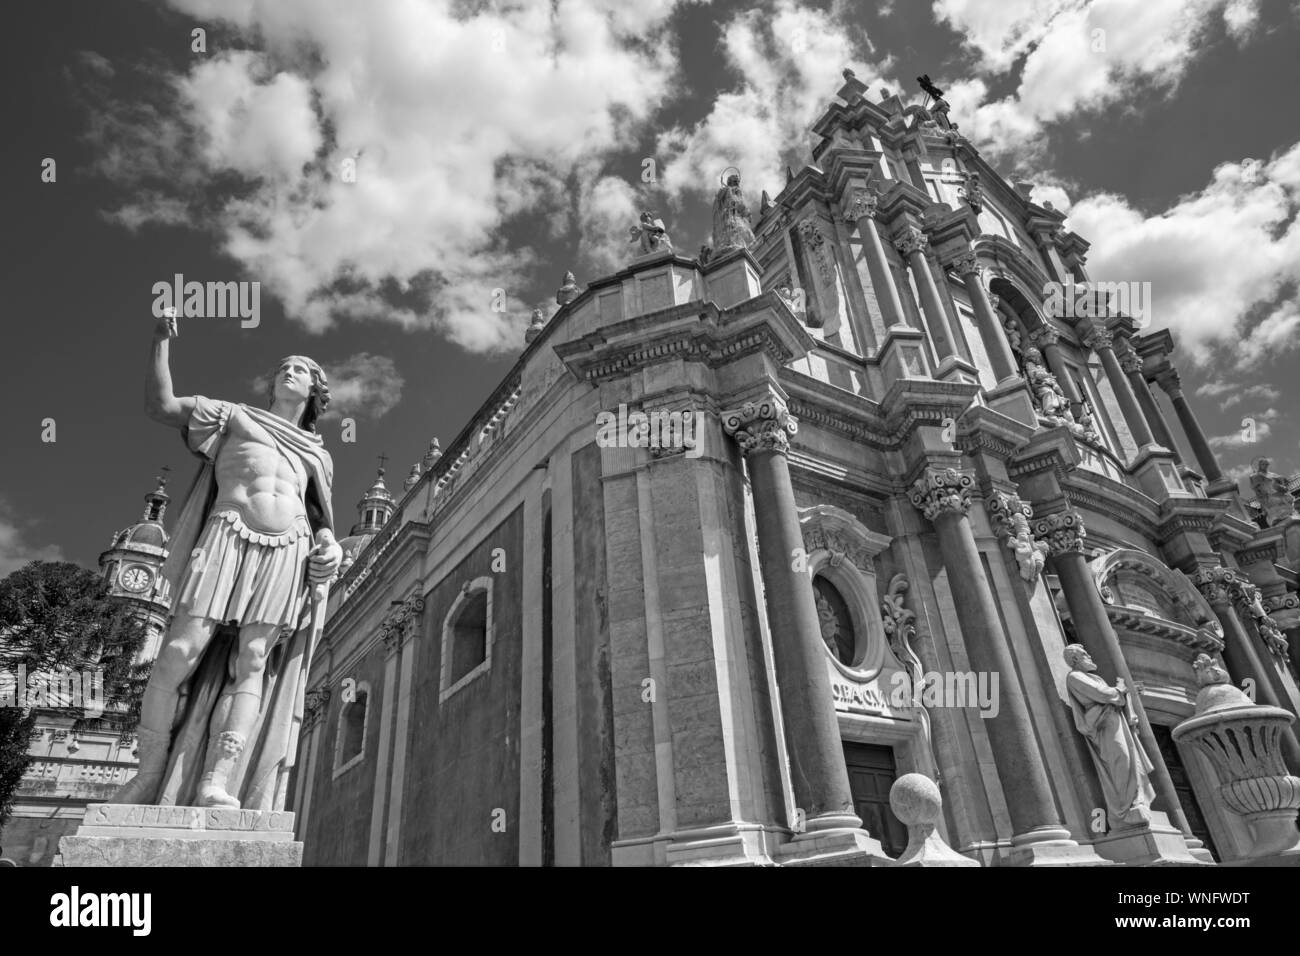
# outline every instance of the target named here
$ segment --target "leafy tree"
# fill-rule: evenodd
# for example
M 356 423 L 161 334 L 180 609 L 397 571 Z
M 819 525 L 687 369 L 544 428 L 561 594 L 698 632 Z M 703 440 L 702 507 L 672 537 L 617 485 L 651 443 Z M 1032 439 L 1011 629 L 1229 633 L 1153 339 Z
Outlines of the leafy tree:
M 0 666 L 16 680 L 20 664 L 26 673 L 97 669 L 102 671 L 105 715 L 133 723 L 137 716 L 149 668 L 134 661 L 148 634 L 144 619 L 129 604 L 109 598 L 109 586 L 97 572 L 66 562 L 33 561 L 0 581 Z M 36 713 L 0 706 L 0 824 L 8 812 L 13 793 L 29 762 L 27 748 Z
M 32 759 L 28 753 L 30 738 L 36 719 L 35 711 L 26 713 L 15 707 L 0 707 L 0 830 L 4 827 L 11 812 L 12 797 L 21 779 Z

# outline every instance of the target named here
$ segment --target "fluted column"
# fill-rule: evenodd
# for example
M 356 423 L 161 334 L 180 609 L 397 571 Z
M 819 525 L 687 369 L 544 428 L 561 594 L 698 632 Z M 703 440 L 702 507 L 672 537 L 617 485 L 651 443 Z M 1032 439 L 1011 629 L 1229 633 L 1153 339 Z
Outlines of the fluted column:
M 984 722 L 1007 803 L 1017 847 L 1052 841 L 1071 842 L 1058 814 L 1025 699 L 1019 688 L 1015 662 L 979 552 L 968 516 L 974 477 L 953 469 L 930 469 L 912 486 L 910 500 L 935 527 L 969 662 L 977 671 L 1000 675 L 999 711 Z
M 998 383 L 1018 374 L 1014 357 L 1004 331 L 980 278 L 980 269 L 977 255 L 972 250 L 961 254 L 953 263 L 957 273 L 961 276 L 974 310 L 977 327 Z
M 1209 483 L 1223 480 L 1222 471 L 1194 412 L 1183 395 L 1179 373 L 1171 367 L 1160 372 L 1157 376 L 1157 382 L 1170 398 L 1186 437 L 1201 470 Z
M 1075 511 L 1068 510 L 1039 518 L 1034 525 L 1035 535 L 1047 543 L 1049 559 L 1058 576 L 1078 639 L 1098 665 L 1100 676 L 1112 685 L 1120 677 L 1131 691 L 1129 698 L 1139 722 L 1139 739 L 1152 765 L 1151 780 L 1170 820 L 1196 848 L 1203 845 L 1193 834 L 1176 792 L 1116 633 L 1109 619 L 1104 602 L 1088 566 L 1084 551 L 1085 528 L 1081 517 Z
M 722 414 L 723 429 L 736 440 L 748 462 L 756 522 L 759 552 L 796 805 L 804 811 L 808 831 L 862 826 L 854 810 L 811 582 L 808 573 L 795 570 L 795 560 L 804 547 L 788 465 L 789 435 L 797 431 L 797 422 L 776 397 L 770 397 Z
M 1284 708 L 1295 714 L 1295 706 L 1276 690 L 1265 650 L 1263 654 L 1241 621 L 1233 604 L 1247 604 L 1242 578 L 1232 569 L 1217 567 L 1200 569 L 1190 576 L 1193 583 L 1211 606 L 1223 626 L 1224 634 L 1223 658 L 1235 680 L 1250 678 L 1254 685 L 1256 702 Z M 1300 772 L 1300 744 L 1292 728 L 1282 733 L 1282 752 L 1293 773 Z
M 1129 343 L 1124 355 L 1119 358 L 1120 366 L 1126 376 L 1150 427 L 1156 442 L 1178 455 L 1177 447 L 1160 410 L 1148 386 L 1143 373 L 1143 361 Z
M 898 250 L 908 264 L 914 277 L 922 303 L 922 311 L 934 345 L 937 357 L 941 361 L 956 354 L 955 340 L 940 295 L 936 282 L 925 253 L 929 238 L 918 228 L 909 226 L 894 235 L 894 241 Z
M 879 196 L 865 187 L 854 190 L 846 216 L 856 222 L 863 245 L 866 262 L 876 298 L 886 325 L 908 325 L 907 318 L 895 280 L 875 218 L 877 212 Z
M 1125 420 L 1139 450 L 1153 443 L 1153 436 L 1126 376 L 1121 367 L 1113 348 L 1113 334 L 1098 321 L 1094 321 L 1086 341 L 1087 345 L 1095 350 L 1102 362 L 1104 369 L 1118 400 Z

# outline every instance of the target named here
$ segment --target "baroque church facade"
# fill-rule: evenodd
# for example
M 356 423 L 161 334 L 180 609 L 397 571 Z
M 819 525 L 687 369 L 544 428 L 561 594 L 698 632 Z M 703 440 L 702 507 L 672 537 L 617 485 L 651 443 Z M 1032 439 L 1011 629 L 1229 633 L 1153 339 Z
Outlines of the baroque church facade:
M 520 359 L 458 436 L 414 467 L 399 499 L 379 479 L 363 499 L 313 667 L 292 795 L 307 865 L 893 864 L 931 859 L 908 839 L 942 841 L 937 858 L 969 865 L 1201 864 L 1294 861 L 1300 748 L 1295 735 L 1300 525 L 1288 484 L 1262 465 L 1247 485 L 1226 479 L 1181 387 L 1168 332 L 1152 332 L 1088 284 L 1086 239 L 1062 228 L 1063 215 L 994 171 L 950 122 L 942 98 L 925 107 L 869 92 L 851 73 L 816 125 L 812 160 L 749 217 L 737 177 L 726 178 L 715 204 L 713 246 L 692 257 L 673 249 L 664 222 L 644 214 L 625 268 L 580 287 L 569 274 L 550 318 L 535 313 Z M 1111 739 L 1085 733 L 1094 710 L 1070 688 L 1087 685 L 1117 704 Z M 596 423 L 618 414 L 633 440 L 605 441 Z M 644 441 L 646 421 L 679 423 L 667 441 Z M 1119 793 L 1137 764 L 1150 800 Z M 1080 297 L 1053 307 L 1050 289 Z

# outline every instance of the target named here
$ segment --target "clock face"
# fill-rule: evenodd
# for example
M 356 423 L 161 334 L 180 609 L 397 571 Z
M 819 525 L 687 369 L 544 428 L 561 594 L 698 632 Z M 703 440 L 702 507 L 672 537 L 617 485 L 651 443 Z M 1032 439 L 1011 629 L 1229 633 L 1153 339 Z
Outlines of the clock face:
M 120 576 L 120 582 L 125 589 L 138 592 L 145 590 L 149 585 L 151 578 L 151 574 L 148 569 L 138 565 L 134 565 L 125 569 Z

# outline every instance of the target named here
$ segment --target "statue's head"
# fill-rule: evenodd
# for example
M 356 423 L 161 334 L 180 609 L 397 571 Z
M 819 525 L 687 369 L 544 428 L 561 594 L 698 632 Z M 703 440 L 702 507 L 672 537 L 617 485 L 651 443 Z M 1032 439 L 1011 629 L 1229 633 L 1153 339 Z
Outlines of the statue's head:
M 1026 360 L 1036 363 L 1041 364 L 1041 352 L 1035 346 L 1031 346 L 1026 348 L 1023 353 Z
M 310 358 L 298 355 L 291 355 L 283 359 L 272 373 L 268 390 L 268 405 L 273 405 L 278 398 L 285 398 L 294 401 L 306 399 L 306 406 L 300 421 L 296 424 L 305 430 L 314 432 L 316 420 L 327 410 L 330 400 L 330 393 L 327 378 L 322 368 Z
M 1065 647 L 1063 651 L 1064 660 L 1070 668 L 1089 672 L 1097 670 L 1096 666 L 1086 648 L 1078 644 L 1070 644 Z

